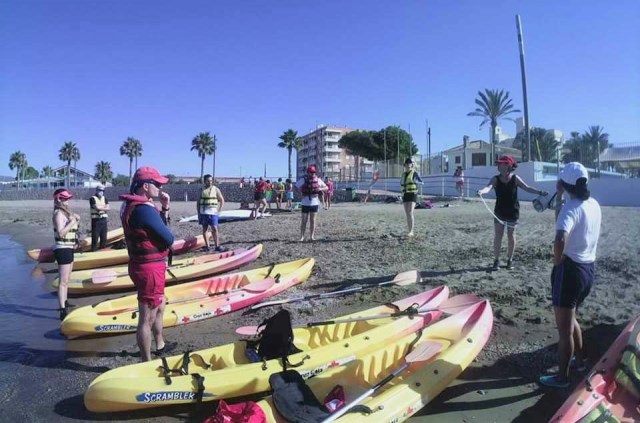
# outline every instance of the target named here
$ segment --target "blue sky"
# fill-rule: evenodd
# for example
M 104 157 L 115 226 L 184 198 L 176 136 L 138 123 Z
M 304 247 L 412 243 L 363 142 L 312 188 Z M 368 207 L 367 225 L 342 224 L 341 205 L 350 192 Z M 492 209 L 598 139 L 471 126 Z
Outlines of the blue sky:
M 207 130 L 218 137 L 217 176 L 260 175 L 266 163 L 269 176 L 286 175 L 287 152 L 277 147 L 278 136 L 290 127 L 304 134 L 320 123 L 375 130 L 396 123 L 409 130 L 420 148 L 425 150 L 425 118 L 432 128 L 432 152 L 458 145 L 466 133 L 473 139 L 488 139 L 488 130 L 479 130 L 479 119 L 465 116 L 473 109 L 478 89 L 493 88 L 509 90 L 517 108 L 523 109 L 515 15 L 522 16 L 525 42 L 531 125 L 584 132 L 590 125 L 603 125 L 613 143 L 640 142 L 640 2 L 634 0 L 598 1 L 508 1 L 504 0 L 420 1 L 269 1 L 3 0 L 0 4 L 0 138 L 0 174 L 11 175 L 8 164 L 10 153 L 21 149 L 35 168 L 61 165 L 56 153 L 65 141 L 76 141 L 81 152 L 80 168 L 92 172 L 96 161 L 109 160 L 115 172 L 128 174 L 128 159 L 119 155 L 119 146 L 129 135 L 142 141 L 144 151 L 139 163 L 157 166 L 164 173 L 199 176 L 199 158 L 189 150 L 192 137 Z M 514 124 L 505 120 L 503 132 L 515 135 Z

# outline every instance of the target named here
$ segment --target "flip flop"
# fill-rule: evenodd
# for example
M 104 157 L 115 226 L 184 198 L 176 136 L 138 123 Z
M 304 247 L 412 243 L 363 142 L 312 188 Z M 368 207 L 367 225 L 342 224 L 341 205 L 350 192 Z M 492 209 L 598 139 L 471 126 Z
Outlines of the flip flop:
M 539 378 L 539 383 L 543 385 L 551 388 L 560 389 L 568 388 L 570 384 L 569 381 L 561 381 L 558 379 L 558 375 L 544 375 Z

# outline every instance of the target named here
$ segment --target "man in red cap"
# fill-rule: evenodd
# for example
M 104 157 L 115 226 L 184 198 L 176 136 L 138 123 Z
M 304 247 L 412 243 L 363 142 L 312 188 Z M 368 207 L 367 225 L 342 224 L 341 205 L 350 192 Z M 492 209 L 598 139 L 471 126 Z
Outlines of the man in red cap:
M 301 205 L 301 226 L 300 230 L 301 234 L 300 242 L 304 242 L 307 223 L 309 219 L 310 233 L 310 240 L 315 241 L 315 225 L 316 215 L 320 205 L 319 192 L 327 191 L 328 187 L 317 175 L 317 168 L 314 164 L 308 166 L 305 177 L 297 181 L 295 188 L 302 194 Z
M 501 245 L 505 227 L 507 227 L 508 240 L 507 261 L 506 269 L 511 270 L 514 268 L 513 261 L 513 256 L 516 242 L 515 235 L 515 229 L 518 224 L 520 209 L 517 190 L 520 188 L 527 192 L 545 196 L 548 194 L 545 191 L 539 190 L 529 186 L 518 176 L 513 172 L 517 167 L 517 163 L 513 157 L 509 156 L 502 156 L 495 162 L 498 168 L 499 174 L 492 177 L 486 187 L 480 189 L 477 193 L 481 196 L 486 194 L 495 188 L 496 194 L 496 201 L 494 211 L 494 242 L 493 246 L 494 258 L 494 262 L 492 268 L 495 271 L 499 270 Z
M 175 347 L 175 343 L 167 344 L 163 338 L 163 315 L 165 306 L 164 295 L 166 263 L 174 238 L 166 225 L 161 213 L 166 216 L 169 210 L 169 195 L 160 191 L 162 185 L 168 183 L 168 178 L 164 177 L 154 167 L 140 167 L 133 177 L 130 193 L 119 196 L 123 203 L 120 214 L 129 256 L 129 274 L 137 289 L 138 295 L 138 312 L 137 342 L 140 349 L 142 362 L 151 360 L 151 333 L 156 341 L 156 355 L 161 355 Z M 161 212 L 156 208 L 153 199 L 160 196 Z

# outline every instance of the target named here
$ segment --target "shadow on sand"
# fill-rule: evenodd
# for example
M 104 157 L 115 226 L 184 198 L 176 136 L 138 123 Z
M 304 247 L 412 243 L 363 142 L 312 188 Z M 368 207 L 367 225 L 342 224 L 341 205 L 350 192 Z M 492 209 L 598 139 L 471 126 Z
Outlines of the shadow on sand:
M 544 357 L 557 352 L 557 343 L 531 352 L 515 353 L 500 359 L 491 366 L 470 368 L 463 372 L 458 379 L 461 383 L 447 388 L 415 416 L 423 416 L 441 415 L 454 411 L 468 411 L 470 415 L 476 410 L 496 409 L 495 418 L 499 420 L 500 413 L 498 409 L 519 401 L 539 397 L 535 404 L 525 409 L 511 421 L 522 423 L 548 421 L 580 382 L 585 375 L 573 375 L 570 389 L 556 390 L 540 386 L 536 383 L 540 373 L 537 369 Z M 596 363 L 627 324 L 613 325 L 600 324 L 583 332 L 585 352 L 591 366 Z M 513 394 L 496 398 L 480 399 L 476 401 L 463 400 L 459 397 L 476 392 L 480 398 L 490 390 L 512 388 Z

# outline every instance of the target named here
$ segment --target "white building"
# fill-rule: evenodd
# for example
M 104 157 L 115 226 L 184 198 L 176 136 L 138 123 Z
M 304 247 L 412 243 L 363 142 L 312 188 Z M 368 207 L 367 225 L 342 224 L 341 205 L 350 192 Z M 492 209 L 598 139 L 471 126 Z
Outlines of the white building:
M 338 147 L 339 140 L 354 129 L 344 127 L 318 125 L 316 129 L 302 136 L 303 143 L 297 152 L 296 166 L 298 179 L 304 175 L 306 167 L 312 164 L 316 165 L 319 175 L 324 178 L 330 177 L 339 180 L 355 180 L 369 177 L 373 169 L 373 162 L 350 154 L 345 150 Z

